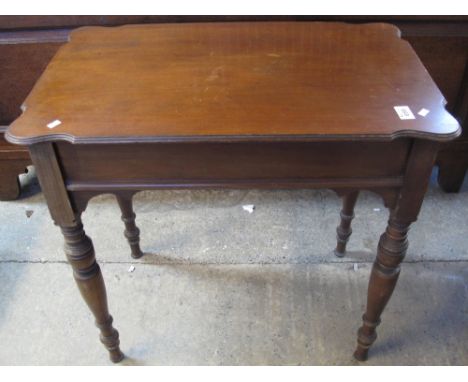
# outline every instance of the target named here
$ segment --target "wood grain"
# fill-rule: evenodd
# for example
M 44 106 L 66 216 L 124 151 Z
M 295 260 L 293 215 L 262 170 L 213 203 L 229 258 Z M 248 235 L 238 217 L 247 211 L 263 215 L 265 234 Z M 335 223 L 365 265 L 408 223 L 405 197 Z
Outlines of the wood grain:
M 420 137 L 442 141 L 452 139 L 460 134 L 459 124 L 444 108 L 444 99 L 409 44 L 399 38 L 399 29 L 388 24 L 369 24 L 355 25 L 342 23 L 260 22 L 256 23 L 215 23 L 148 25 L 136 25 L 113 28 L 95 27 L 80 28 L 71 33 L 71 42 L 60 49 L 25 102 L 26 112 L 10 126 L 7 136 L 12 143 L 24 144 L 61 139 L 75 143 L 193 141 L 195 136 L 198 140 L 266 140 L 290 138 L 347 140 L 351 138 L 389 140 L 398 137 Z M 426 118 L 417 116 L 415 120 L 400 120 L 392 107 L 407 104 L 415 113 L 423 107 L 431 111 Z M 63 123 L 54 129 L 48 129 L 45 125 L 58 118 Z

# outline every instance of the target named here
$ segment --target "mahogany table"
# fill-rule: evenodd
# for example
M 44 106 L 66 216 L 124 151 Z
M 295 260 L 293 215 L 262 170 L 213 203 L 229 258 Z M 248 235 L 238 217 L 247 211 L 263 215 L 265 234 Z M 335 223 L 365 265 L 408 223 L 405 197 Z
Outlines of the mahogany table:
M 439 144 L 456 138 L 460 133 L 459 124 L 445 109 L 443 97 L 408 43 L 401 39 L 398 28 L 385 24 L 350 25 L 341 23 L 263 22 L 128 26 L 115 28 L 85 27 L 73 32 L 69 43 L 61 47 L 25 101 L 22 114 L 9 128 L 5 136 L 10 142 L 28 146 L 53 220 L 61 229 L 65 239 L 65 251 L 82 295 L 96 319 L 102 341 L 114 362 L 122 360 L 118 333 L 113 327 L 107 304 L 105 287 L 90 238 L 86 236 L 80 218 L 90 198 L 101 193 L 115 193 L 133 258 L 142 257 L 131 197 L 140 190 L 170 188 L 328 188 L 336 191 L 343 201 L 335 255 L 344 255 L 358 192 L 363 189 L 378 193 L 390 212 L 387 229 L 381 236 L 369 283 L 367 306 L 354 355 L 359 360 L 365 360 L 370 346 L 375 340 L 380 317 L 395 287 L 408 244 L 407 235 L 410 224 L 417 219 Z

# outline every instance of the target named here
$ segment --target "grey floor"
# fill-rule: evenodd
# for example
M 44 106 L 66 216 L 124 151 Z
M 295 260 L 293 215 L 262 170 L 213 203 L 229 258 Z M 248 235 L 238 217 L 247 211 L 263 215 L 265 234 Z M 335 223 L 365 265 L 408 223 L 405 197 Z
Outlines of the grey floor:
M 128 355 L 122 365 L 349 365 L 358 364 L 351 356 L 355 343 L 355 335 L 364 308 L 367 282 L 378 239 L 386 224 L 387 213 L 378 196 L 364 192 L 359 199 L 348 254 L 341 260 L 332 255 L 341 200 L 331 191 L 301 190 L 297 191 L 164 191 L 139 193 L 135 199 L 137 221 L 142 233 L 142 247 L 147 254 L 142 260 L 133 260 L 123 236 L 119 210 L 112 196 L 106 195 L 93 199 L 83 217 L 86 230 L 93 240 L 106 282 L 111 312 L 121 336 L 122 350 Z M 32 172 L 23 178 L 24 194 L 20 200 L 0 203 L 0 365 L 110 365 L 106 352 L 98 340 L 97 329 L 75 286 L 62 250 L 62 237 L 51 221 L 42 195 Z M 410 246 L 397 289 L 384 314 L 378 337 L 366 365 L 468 365 L 468 181 L 459 194 L 445 194 L 437 187 L 434 174 L 419 220 L 410 231 Z M 241 207 L 253 203 L 256 209 L 250 214 Z

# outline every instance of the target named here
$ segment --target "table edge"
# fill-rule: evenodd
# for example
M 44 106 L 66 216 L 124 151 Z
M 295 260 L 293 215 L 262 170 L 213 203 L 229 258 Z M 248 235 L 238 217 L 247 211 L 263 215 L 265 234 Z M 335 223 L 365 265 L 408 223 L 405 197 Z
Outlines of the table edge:
M 458 129 L 450 133 L 444 134 L 436 134 L 412 130 L 403 130 L 397 131 L 391 134 L 354 134 L 294 135 L 206 135 L 184 136 L 113 136 L 91 137 L 78 137 L 67 134 L 52 134 L 33 137 L 17 137 L 11 134 L 9 128 L 5 133 L 5 139 L 9 142 L 13 144 L 28 146 L 40 143 L 51 142 L 60 142 L 62 141 L 74 144 L 113 144 L 136 143 L 179 143 L 202 142 L 222 143 L 249 142 L 289 142 L 300 141 L 304 142 L 323 141 L 391 141 L 400 138 L 410 138 L 421 139 L 439 142 L 447 142 L 455 139 L 461 135 L 462 130 L 459 124 Z

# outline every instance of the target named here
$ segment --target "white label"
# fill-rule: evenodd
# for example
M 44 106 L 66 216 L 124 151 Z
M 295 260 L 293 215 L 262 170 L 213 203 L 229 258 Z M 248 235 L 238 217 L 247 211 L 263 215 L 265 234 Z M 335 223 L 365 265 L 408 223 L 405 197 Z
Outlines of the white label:
M 424 117 L 428 116 L 426 115 L 429 114 L 430 111 L 428 109 L 422 108 L 417 114 L 423 117 Z
M 58 126 L 62 123 L 60 120 L 55 120 L 46 125 L 50 129 L 52 129 Z
M 244 211 L 246 211 L 251 214 L 252 213 L 254 212 L 255 206 L 253 205 L 243 205 L 242 207 Z
M 394 106 L 394 109 L 401 120 L 410 120 L 415 119 L 415 117 L 411 110 L 408 106 Z

